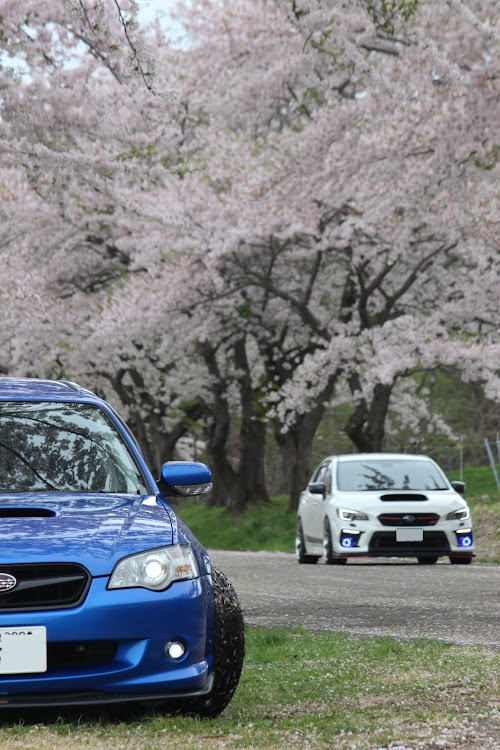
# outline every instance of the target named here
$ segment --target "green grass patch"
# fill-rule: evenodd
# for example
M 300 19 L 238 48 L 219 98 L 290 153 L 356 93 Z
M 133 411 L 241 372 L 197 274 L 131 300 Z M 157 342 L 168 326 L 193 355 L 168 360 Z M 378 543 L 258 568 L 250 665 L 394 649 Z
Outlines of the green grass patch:
M 174 507 L 181 518 L 189 527 L 202 544 L 212 549 L 239 550 L 257 551 L 261 550 L 276 551 L 293 551 L 296 520 L 295 513 L 287 513 L 288 498 L 284 495 L 271 500 L 270 504 L 259 506 L 249 506 L 245 514 L 236 516 L 220 507 L 206 508 L 201 502 L 178 502 Z
M 461 649 L 441 642 L 420 640 L 400 642 L 385 638 L 362 640 L 343 634 L 313 634 L 305 630 L 271 630 L 249 629 L 247 633 L 247 653 L 241 682 L 232 703 L 218 719 L 202 721 L 179 715 L 172 716 L 157 710 L 117 710 L 103 712 L 80 709 L 50 717 L 45 714 L 24 714 L 22 719 L 0 714 L 0 747 L 4 750 L 24 749 L 135 748 L 146 750 L 198 748 L 241 748 L 331 750 L 369 750 L 392 747 L 462 747 L 466 737 L 468 747 L 493 747 L 489 740 L 498 736 L 500 696 L 499 692 L 500 654 L 486 649 Z
M 464 480 L 466 484 L 466 497 L 470 505 L 475 537 L 476 560 L 480 562 L 500 564 L 500 497 L 491 466 L 485 467 L 465 467 L 464 472 Z
M 492 503 L 478 502 L 476 503 L 471 503 L 471 513 L 474 526 L 476 557 L 478 562 L 500 564 L 500 502 Z
M 500 495 L 491 466 L 486 466 L 482 467 L 465 467 L 463 473 L 466 484 L 466 493 L 468 498 L 472 499 L 479 499 L 485 496 L 489 496 L 492 501 L 500 501 Z M 500 476 L 500 468 L 497 466 L 497 472 Z

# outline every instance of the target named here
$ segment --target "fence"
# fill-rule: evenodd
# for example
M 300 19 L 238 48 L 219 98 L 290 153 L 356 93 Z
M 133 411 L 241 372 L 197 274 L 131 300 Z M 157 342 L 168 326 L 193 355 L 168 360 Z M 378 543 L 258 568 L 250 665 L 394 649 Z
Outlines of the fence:
M 482 442 L 473 442 L 461 440 L 454 443 L 434 446 L 430 454 L 447 472 L 451 479 L 464 480 L 464 467 L 469 466 L 475 467 L 489 465 L 496 483 L 497 489 L 500 494 L 500 473 L 499 469 L 500 465 L 500 436 L 498 433 L 495 438 L 485 437 Z

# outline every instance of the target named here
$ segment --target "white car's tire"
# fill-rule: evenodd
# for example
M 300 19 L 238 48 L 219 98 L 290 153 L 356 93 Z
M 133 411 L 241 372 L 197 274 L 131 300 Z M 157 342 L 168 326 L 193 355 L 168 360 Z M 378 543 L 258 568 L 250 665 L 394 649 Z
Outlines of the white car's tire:
M 449 560 L 451 564 L 471 564 L 472 562 L 472 557 L 451 556 L 450 555 Z
M 324 524 L 324 531 L 323 542 L 324 556 L 326 564 L 331 565 L 341 565 L 347 563 L 347 557 L 335 557 L 333 552 L 333 548 L 331 530 L 330 524 L 327 517 Z
M 439 556 L 424 556 L 420 557 L 416 557 L 419 564 L 422 564 L 429 565 L 437 563 L 438 557 Z
M 295 543 L 295 548 L 297 560 L 299 564 L 316 564 L 319 558 L 319 556 L 307 554 L 304 538 L 302 523 L 300 519 L 298 519 L 297 523 Z

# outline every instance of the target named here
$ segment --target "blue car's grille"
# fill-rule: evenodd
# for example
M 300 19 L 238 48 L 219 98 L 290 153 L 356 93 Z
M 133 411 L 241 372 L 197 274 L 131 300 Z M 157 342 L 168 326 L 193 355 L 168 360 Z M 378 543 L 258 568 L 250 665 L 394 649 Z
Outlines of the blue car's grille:
M 86 569 L 76 564 L 35 564 L 4 565 L 0 564 L 0 579 L 9 581 L 13 578 L 15 582 L 9 583 L 10 588 L 0 587 L 0 612 L 16 610 L 57 609 L 77 606 L 84 598 L 90 584 L 90 575 Z

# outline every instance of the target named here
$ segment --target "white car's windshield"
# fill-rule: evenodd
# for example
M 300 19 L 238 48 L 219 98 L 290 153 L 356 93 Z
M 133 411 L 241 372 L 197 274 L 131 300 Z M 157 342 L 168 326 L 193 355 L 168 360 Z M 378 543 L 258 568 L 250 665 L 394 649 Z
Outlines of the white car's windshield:
M 0 492 L 28 492 L 45 491 L 141 493 L 146 491 L 143 479 L 125 443 L 105 413 L 97 406 L 79 403 L 45 402 L 0 402 Z
M 428 491 L 449 489 L 445 479 L 438 467 L 427 459 L 417 460 L 391 459 L 366 459 L 360 460 L 339 461 L 337 469 L 337 485 L 339 490 L 343 491 L 400 490 Z

